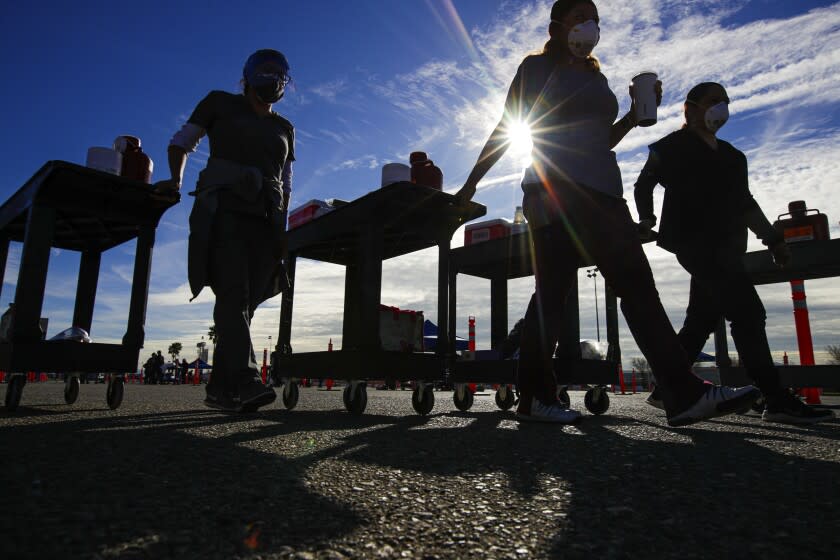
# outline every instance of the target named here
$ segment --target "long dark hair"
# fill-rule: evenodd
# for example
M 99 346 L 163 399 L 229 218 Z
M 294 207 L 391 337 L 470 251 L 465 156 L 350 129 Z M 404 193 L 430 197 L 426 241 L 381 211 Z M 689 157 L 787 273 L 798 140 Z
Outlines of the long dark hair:
M 553 21 L 560 21 L 574 8 L 580 4 L 587 3 L 596 8 L 596 6 L 593 0 L 557 0 L 553 5 L 550 13 L 550 17 L 552 21 L 551 26 L 559 26 Z M 542 54 L 546 55 L 555 60 L 558 60 L 569 52 L 565 45 L 565 37 L 561 37 L 556 34 L 546 42 L 543 49 Z M 590 54 L 586 59 L 590 67 L 594 71 L 600 71 L 600 63 L 596 57 Z

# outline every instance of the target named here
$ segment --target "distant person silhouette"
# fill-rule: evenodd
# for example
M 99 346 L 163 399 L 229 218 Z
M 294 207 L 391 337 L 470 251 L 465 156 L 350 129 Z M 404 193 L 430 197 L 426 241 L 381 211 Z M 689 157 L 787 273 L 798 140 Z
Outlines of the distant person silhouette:
M 528 307 L 522 329 L 518 382 L 521 397 L 516 414 L 521 421 L 568 423 L 577 421 L 581 415 L 558 401 L 552 356 L 561 334 L 564 305 L 583 259 L 596 265 L 621 300 L 622 310 L 634 337 L 660 381 L 669 425 L 685 425 L 734 411 L 754 401 L 759 392 L 753 387 L 734 389 L 707 384 L 694 375 L 660 301 L 638 233 L 623 197 L 622 181 L 613 148 L 636 124 L 633 108 L 617 122 L 618 102 L 591 51 L 600 39 L 599 17 L 595 4 L 589 0 L 561 0 L 553 3 L 548 30 L 550 37 L 542 52 L 523 59 L 509 89 L 502 119 L 491 134 L 465 184 L 456 195 L 465 202 L 473 197 L 479 182 L 510 146 L 506 130 L 520 120 L 530 125 L 534 143 L 533 162 L 523 176 L 523 206 L 532 238 L 537 288 Z M 657 84 L 657 97 L 661 99 L 661 84 Z
M 285 228 L 294 156 L 294 128 L 290 122 L 272 110 L 272 105 L 282 98 L 290 78 L 288 62 L 282 53 L 268 48 L 252 53 L 244 65 L 241 95 L 213 90 L 198 105 L 183 127 L 173 136 L 168 149 L 171 179 L 157 183 L 156 190 L 160 196 L 170 196 L 180 188 L 187 154 L 194 151 L 201 137 L 207 134 L 210 140 L 210 159 L 199 177 L 191 216 L 188 265 L 190 286 L 194 297 L 207 285 L 215 292 L 214 320 L 217 334 L 212 377 L 206 388 L 206 405 L 215 408 L 240 411 L 254 410 L 275 401 L 275 390 L 262 384 L 250 336 L 250 323 L 259 304 L 281 292 L 289 284 L 281 260 L 285 252 Z
M 750 192 L 746 155 L 715 134 L 729 119 L 729 96 L 722 85 L 706 81 L 693 87 L 687 95 L 684 106 L 685 123 L 682 129 L 668 135 L 651 145 L 648 159 L 636 183 L 634 196 L 639 214 L 642 235 L 647 237 L 658 220 L 653 210 L 653 190 L 658 183 L 665 189 L 661 223 L 657 238 L 658 245 L 676 255 L 678 261 L 691 276 L 689 301 L 683 326 L 677 336 L 689 357 L 697 357 L 722 317 L 731 322 L 731 335 L 748 374 L 764 395 L 767 404 L 762 416 L 765 421 L 799 424 L 813 423 L 833 418 L 833 411 L 808 407 L 781 386 L 778 371 L 773 362 L 765 330 L 766 311 L 743 264 L 749 228 L 769 249 L 776 263 L 783 268 L 790 262 L 791 255 L 782 235 L 772 227 Z M 647 401 L 654 406 L 659 406 L 659 391 L 655 390 Z

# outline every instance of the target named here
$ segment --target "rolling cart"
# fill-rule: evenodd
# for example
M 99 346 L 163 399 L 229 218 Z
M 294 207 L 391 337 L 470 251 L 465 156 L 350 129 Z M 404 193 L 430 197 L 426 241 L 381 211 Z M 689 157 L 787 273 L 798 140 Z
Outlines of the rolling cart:
M 144 338 L 144 327 L 151 263 L 156 228 L 162 214 L 176 202 L 162 202 L 152 198 L 150 185 L 62 161 L 49 161 L 0 207 L 0 289 L 2 289 L 10 241 L 23 242 L 14 303 L 14 312 L 4 340 L 0 342 L 0 370 L 8 372 L 10 377 L 5 396 L 5 405 L 8 410 L 15 410 L 20 403 L 27 371 L 66 372 L 64 394 L 68 405 L 75 401 L 79 391 L 79 375 L 94 372 L 114 373 L 109 378 L 106 394 L 107 404 L 112 409 L 118 408 L 123 398 L 124 372 L 135 371 Z M 70 339 L 46 341 L 39 321 L 44 298 L 49 258 L 52 248 L 81 252 L 73 320 L 73 326 L 90 332 L 102 253 L 135 238 L 137 242 L 126 332 L 120 344 L 83 343 Z
M 510 386 L 514 384 L 518 360 L 502 359 L 500 349 L 508 334 L 508 280 L 533 275 L 533 267 L 530 233 L 526 231 L 508 236 L 463 246 L 452 250 L 450 255 L 449 302 L 449 328 L 450 344 L 454 343 L 457 295 L 457 274 L 465 274 L 490 280 L 491 338 L 491 351 L 476 352 L 473 360 L 454 360 L 450 368 L 450 381 L 455 383 L 454 401 L 459 410 L 469 410 L 473 401 L 473 394 L 465 387 L 466 383 L 488 383 L 500 385 L 495 397 L 497 406 L 505 411 L 514 405 L 514 396 Z M 564 322 L 566 336 L 560 344 L 555 359 L 555 371 L 560 385 L 577 384 L 595 385 L 585 393 L 585 407 L 594 414 L 602 414 L 609 408 L 609 398 L 606 385 L 615 383 L 621 361 L 618 332 L 617 299 L 608 285 L 605 291 L 608 349 L 606 360 L 586 360 L 581 358 L 579 339 L 579 315 L 577 289 L 576 282 L 569 295 Z
M 456 206 L 454 196 L 432 188 L 401 182 L 378 189 L 288 232 L 289 253 L 288 270 L 291 286 L 283 295 L 278 341 L 272 357 L 272 375 L 275 385 L 282 385 L 281 401 L 288 410 L 297 405 L 298 389 L 294 379 L 306 377 L 343 379 L 349 381 L 343 392 L 344 405 L 350 413 L 363 414 L 367 403 L 366 380 L 386 377 L 402 381 L 417 381 L 412 397 L 412 405 L 418 414 L 428 414 L 434 405 L 433 382 L 443 379 L 449 354 L 447 326 L 450 241 L 453 234 L 462 224 L 485 214 L 486 210 L 482 205 L 471 202 L 464 206 Z M 384 351 L 380 345 L 379 324 L 382 266 L 384 260 L 435 246 L 438 246 L 438 304 L 439 342 L 434 353 Z M 346 266 L 342 346 L 338 351 L 295 353 L 291 351 L 291 328 L 296 262 L 299 257 Z
M 791 264 L 783 270 L 774 264 L 771 253 L 767 250 L 749 252 L 744 257 L 744 264 L 755 285 L 762 285 L 800 280 L 831 278 L 840 276 L 840 239 L 818 240 L 788 244 L 792 254 Z M 840 387 L 840 365 L 830 365 L 812 366 L 795 365 L 778 367 L 782 386 L 794 388 L 812 387 L 833 388 Z M 725 322 L 721 319 L 714 336 L 716 360 L 722 384 L 733 386 L 741 386 L 751 383 L 743 367 L 733 367 L 729 356 Z

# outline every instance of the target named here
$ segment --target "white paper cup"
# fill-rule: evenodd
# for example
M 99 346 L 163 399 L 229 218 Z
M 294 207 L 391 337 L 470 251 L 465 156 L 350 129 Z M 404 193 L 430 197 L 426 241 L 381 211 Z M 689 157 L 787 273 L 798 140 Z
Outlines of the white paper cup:
M 641 72 L 632 79 L 633 93 L 635 104 L 635 114 L 639 126 L 644 127 L 648 127 L 654 125 L 657 121 L 657 110 L 655 85 L 659 77 L 655 72 Z
M 388 163 L 382 166 L 382 171 L 381 188 L 397 182 L 411 182 L 411 169 L 408 165 L 400 163 Z

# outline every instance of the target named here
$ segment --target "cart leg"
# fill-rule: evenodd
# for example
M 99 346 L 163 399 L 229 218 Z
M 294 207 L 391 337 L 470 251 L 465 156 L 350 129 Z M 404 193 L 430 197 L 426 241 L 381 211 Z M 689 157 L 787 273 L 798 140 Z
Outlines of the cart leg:
M 40 340 L 43 335 L 39 322 L 43 303 L 49 259 L 55 224 L 55 209 L 33 205 L 29 211 L 15 297 L 15 319 L 13 323 L 11 340 Z

